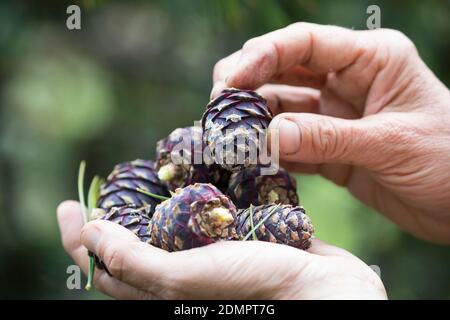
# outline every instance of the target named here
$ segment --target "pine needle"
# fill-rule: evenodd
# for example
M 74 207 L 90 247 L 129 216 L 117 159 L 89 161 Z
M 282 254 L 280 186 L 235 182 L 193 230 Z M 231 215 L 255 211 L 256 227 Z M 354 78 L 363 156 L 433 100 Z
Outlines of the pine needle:
M 84 224 L 88 222 L 88 217 L 85 199 L 84 190 L 84 179 L 86 167 L 86 163 L 83 159 L 80 163 L 78 175 L 78 191 L 80 204 L 82 208 L 82 212 L 83 216 Z
M 246 241 L 261 225 L 267 221 L 267 219 L 271 217 L 280 206 L 280 204 L 276 204 L 267 215 L 266 217 L 265 217 L 253 228 L 252 229 L 243 239 L 242 241 Z
M 168 197 L 167 197 L 151 193 L 151 192 L 144 190 L 140 188 L 136 188 L 136 192 L 137 191 L 139 192 L 147 195 L 160 200 L 166 200 L 170 198 Z
M 253 240 L 258 240 L 255 232 L 254 220 L 253 213 L 253 206 L 251 203 L 250 208 L 250 221 L 251 229 Z
M 88 212 L 95 208 L 99 196 L 100 190 L 100 185 L 104 182 L 99 176 L 95 176 L 91 182 L 88 192 L 88 208 L 86 205 L 84 190 L 84 179 L 86 168 L 86 162 L 82 161 L 80 164 L 78 178 L 78 186 L 79 200 L 82 207 L 83 219 L 85 224 L 89 221 Z M 95 261 L 93 256 L 89 256 L 89 264 L 88 279 L 85 288 L 88 292 L 91 289 L 95 270 Z
M 87 285 L 86 283 L 85 290 L 89 292 L 92 286 L 94 273 L 95 271 L 95 261 L 93 256 L 90 256 L 89 259 L 89 267 Z
M 97 207 L 97 202 L 100 195 L 100 187 L 102 183 L 103 185 L 104 180 L 98 176 L 96 175 L 91 182 L 88 193 L 88 209 L 91 210 Z

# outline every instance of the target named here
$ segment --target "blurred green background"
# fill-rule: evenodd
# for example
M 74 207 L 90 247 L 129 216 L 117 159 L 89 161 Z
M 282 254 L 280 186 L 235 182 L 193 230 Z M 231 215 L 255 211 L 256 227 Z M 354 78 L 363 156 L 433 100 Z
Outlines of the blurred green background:
M 61 200 L 76 197 L 76 175 L 80 159 L 87 159 L 89 176 L 96 173 L 106 176 L 115 163 L 136 158 L 153 158 L 155 142 L 177 127 L 191 125 L 193 120 L 199 119 L 208 100 L 211 86 L 211 71 L 216 61 L 236 50 L 248 39 L 296 21 L 306 21 L 365 30 L 367 5 L 378 4 L 381 8 L 382 26 L 401 30 L 415 42 L 422 57 L 446 85 L 450 85 L 450 1 L 273 1 L 269 0 L 223 1 L 79 1 L 82 8 L 82 31 L 69 31 L 66 27 L 66 9 L 69 2 L 41 0 L 37 1 L 1 1 L 0 7 L 0 298 L 105 298 L 101 293 L 66 289 L 66 267 L 72 263 L 61 247 L 54 211 Z M 390 298 L 450 298 L 450 248 L 424 243 L 404 233 L 389 221 L 357 202 L 345 191 L 319 177 L 300 177 L 299 182 L 301 198 L 316 226 L 318 237 L 351 251 L 367 263 L 379 265 Z

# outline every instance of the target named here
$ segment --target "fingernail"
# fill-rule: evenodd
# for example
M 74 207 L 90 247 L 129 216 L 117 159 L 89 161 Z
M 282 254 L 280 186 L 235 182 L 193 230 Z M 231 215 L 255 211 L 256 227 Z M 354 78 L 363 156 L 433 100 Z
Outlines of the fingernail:
M 297 153 L 300 146 L 300 129 L 296 123 L 288 119 L 282 119 L 279 121 L 278 126 L 279 134 L 280 148 L 280 152 L 287 155 L 293 154 Z
M 81 239 L 82 237 L 82 242 L 89 250 L 94 251 L 100 239 L 100 231 L 98 228 L 94 227 L 89 227 L 82 230 Z

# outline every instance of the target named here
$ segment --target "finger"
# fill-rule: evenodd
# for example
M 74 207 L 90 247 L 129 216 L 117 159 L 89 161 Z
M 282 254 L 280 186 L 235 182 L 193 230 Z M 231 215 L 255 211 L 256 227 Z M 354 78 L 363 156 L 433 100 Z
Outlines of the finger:
M 81 245 L 80 240 L 80 232 L 83 225 L 83 219 L 79 202 L 68 200 L 70 201 L 65 201 L 60 204 L 57 209 L 57 218 L 61 236 L 62 243 L 65 250 L 69 254 L 74 251 L 78 249 Z
M 267 82 L 276 75 L 281 74 L 297 65 L 301 65 L 318 74 L 325 74 L 331 72 L 339 72 L 354 64 L 364 55 L 366 51 L 370 51 L 371 57 L 376 42 L 368 40 L 356 31 L 334 26 L 324 26 L 308 23 L 296 23 L 285 28 L 274 31 L 246 42 L 243 47 L 241 56 L 238 63 L 227 76 L 226 84 L 229 86 L 248 89 L 255 89 Z M 372 75 L 367 75 L 367 79 L 372 79 Z
M 392 132 L 383 120 L 378 120 L 377 116 L 369 117 L 359 120 L 350 120 L 306 113 L 284 113 L 276 116 L 270 123 L 269 132 L 278 132 L 280 158 L 292 162 L 296 161 L 315 164 L 326 163 L 338 163 L 373 167 L 384 162 L 389 153 L 395 151 L 388 148 L 397 142 L 398 134 Z M 271 140 L 272 134 L 268 134 Z
M 354 255 L 347 251 L 341 248 L 328 244 L 325 242 L 316 238 L 312 240 L 312 244 L 311 247 L 306 251 L 312 254 L 323 256 L 333 256 L 350 257 L 354 257 Z
M 278 262 L 288 254 L 295 258 L 295 266 L 299 268 L 308 261 L 309 253 L 288 247 L 269 243 L 226 241 L 194 249 L 170 253 L 138 241 L 131 232 L 115 224 L 105 221 L 94 221 L 85 226 L 82 233 L 82 242 L 92 251 L 100 256 L 112 274 L 119 279 L 134 286 L 147 289 L 154 297 L 170 299 L 190 299 L 243 298 L 256 297 L 263 292 L 267 294 L 273 292 L 281 283 L 285 282 L 288 275 L 280 270 Z M 266 256 L 272 257 L 267 261 Z
M 356 106 L 351 103 L 337 91 L 330 90 L 327 86 L 321 90 L 321 97 L 319 111 L 320 114 L 334 117 L 338 118 L 349 119 L 357 119 L 363 117 L 364 107 L 360 105 Z
M 295 66 L 289 70 L 272 78 L 270 82 L 278 84 L 282 84 L 294 86 L 301 86 L 319 89 L 323 87 L 326 81 L 326 76 L 314 73 L 306 68 L 301 66 Z M 211 92 L 211 99 L 216 97 L 221 91 L 227 87 L 226 79 L 231 71 L 237 64 L 242 51 L 240 50 L 221 60 L 215 65 L 213 72 L 213 88 Z
M 283 84 L 293 86 L 300 86 L 313 88 L 320 89 L 325 85 L 327 77 L 323 74 L 319 74 L 315 73 L 308 69 L 300 65 L 296 65 L 280 74 L 273 76 L 270 80 L 270 82 L 279 84 Z
M 227 87 L 226 80 L 233 67 L 236 65 L 241 54 L 240 50 L 218 61 L 214 67 L 213 72 L 213 86 L 210 98 L 212 99 L 216 97 L 221 91 Z
M 119 280 L 112 277 L 106 272 L 103 270 L 96 268 L 94 272 L 93 284 L 96 289 L 116 299 L 150 299 L 153 297 L 151 295 L 146 293 L 146 292 L 133 287 Z M 77 265 L 79 265 L 85 275 L 89 274 L 88 273 L 89 263 L 88 251 L 84 246 L 80 246 L 79 249 L 72 252 L 71 256 Z
M 136 288 L 146 291 L 153 298 L 170 298 L 170 294 L 166 291 L 172 284 L 168 280 L 173 269 L 177 264 L 170 253 L 140 241 L 138 237 L 124 227 L 109 221 L 98 220 L 90 222 L 84 226 L 81 232 L 81 240 L 82 244 L 101 259 L 113 277 Z
M 82 246 L 80 240 L 80 234 L 83 223 L 81 208 L 78 202 L 74 201 L 65 201 L 58 206 L 57 211 L 57 217 L 62 239 L 63 247 L 85 274 L 88 274 L 88 253 L 85 247 Z M 119 299 L 135 299 L 142 298 L 144 295 L 136 289 L 129 286 L 111 277 L 105 272 L 97 269 L 94 275 L 93 283 L 97 289 L 112 297 Z
M 361 263 L 361 266 L 367 267 L 367 264 L 359 258 L 354 255 L 346 250 L 329 244 L 321 240 L 317 239 L 313 239 L 311 247 L 306 251 L 311 254 L 323 257 L 340 257 L 353 260 L 353 261 L 357 261 Z
M 295 162 L 288 161 L 280 159 L 280 166 L 286 170 L 292 173 L 311 174 L 320 174 L 321 172 L 321 164 L 314 164 Z
M 195 299 L 265 299 L 274 298 L 273 293 L 278 291 L 280 283 L 289 283 L 292 279 L 293 274 L 297 275 L 312 260 L 312 255 L 304 251 L 284 245 L 259 241 L 222 241 L 203 247 L 174 253 L 179 261 L 179 266 L 176 280 L 179 285 L 178 291 L 182 298 Z M 288 272 L 284 267 L 280 268 L 279 260 L 290 261 L 291 265 Z
M 354 106 L 340 98 L 325 88 L 320 91 L 315 89 L 303 87 L 298 87 L 282 85 L 267 84 L 256 90 L 265 97 L 272 112 L 275 114 L 286 112 L 297 112 L 314 113 L 347 119 L 357 119 L 362 117 L 362 110 L 355 110 Z
M 263 86 L 257 90 L 267 101 L 270 109 L 275 114 L 287 112 L 302 112 L 317 113 L 319 108 L 320 91 L 309 88 L 302 88 L 283 85 L 269 85 L 271 84 Z
M 349 165 L 330 163 L 318 164 L 300 163 L 296 162 L 292 162 L 281 160 L 280 163 L 281 167 L 292 173 L 311 174 L 320 174 L 325 178 L 340 186 L 348 186 L 353 172 L 353 167 Z

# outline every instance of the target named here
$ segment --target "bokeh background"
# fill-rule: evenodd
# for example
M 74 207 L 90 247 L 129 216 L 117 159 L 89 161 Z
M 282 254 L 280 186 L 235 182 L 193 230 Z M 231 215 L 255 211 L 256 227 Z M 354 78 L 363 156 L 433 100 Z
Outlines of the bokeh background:
M 1 1 L 0 6 L 0 298 L 32 298 L 79 299 L 107 298 L 100 293 L 66 289 L 66 267 L 72 263 L 61 247 L 55 216 L 55 209 L 61 200 L 77 197 L 76 176 L 80 159 L 88 160 L 88 178 L 96 173 L 106 176 L 115 163 L 138 158 L 153 158 L 155 142 L 177 127 L 190 125 L 200 117 L 209 97 L 212 69 L 216 61 L 236 50 L 248 39 L 296 21 L 305 21 L 364 29 L 367 17 L 366 9 L 369 4 L 378 4 L 382 11 L 382 26 L 401 30 L 415 42 L 422 57 L 446 85 L 450 85 L 450 1 L 368 1 L 263 0 L 183 1 L 82 1 L 82 31 L 69 31 L 65 26 L 68 1 Z M 390 298 L 450 298 L 450 248 L 426 243 L 407 235 L 387 220 L 356 201 L 344 190 L 318 177 L 298 176 L 301 198 L 316 225 L 318 237 L 351 251 L 370 265 L 378 265 Z

